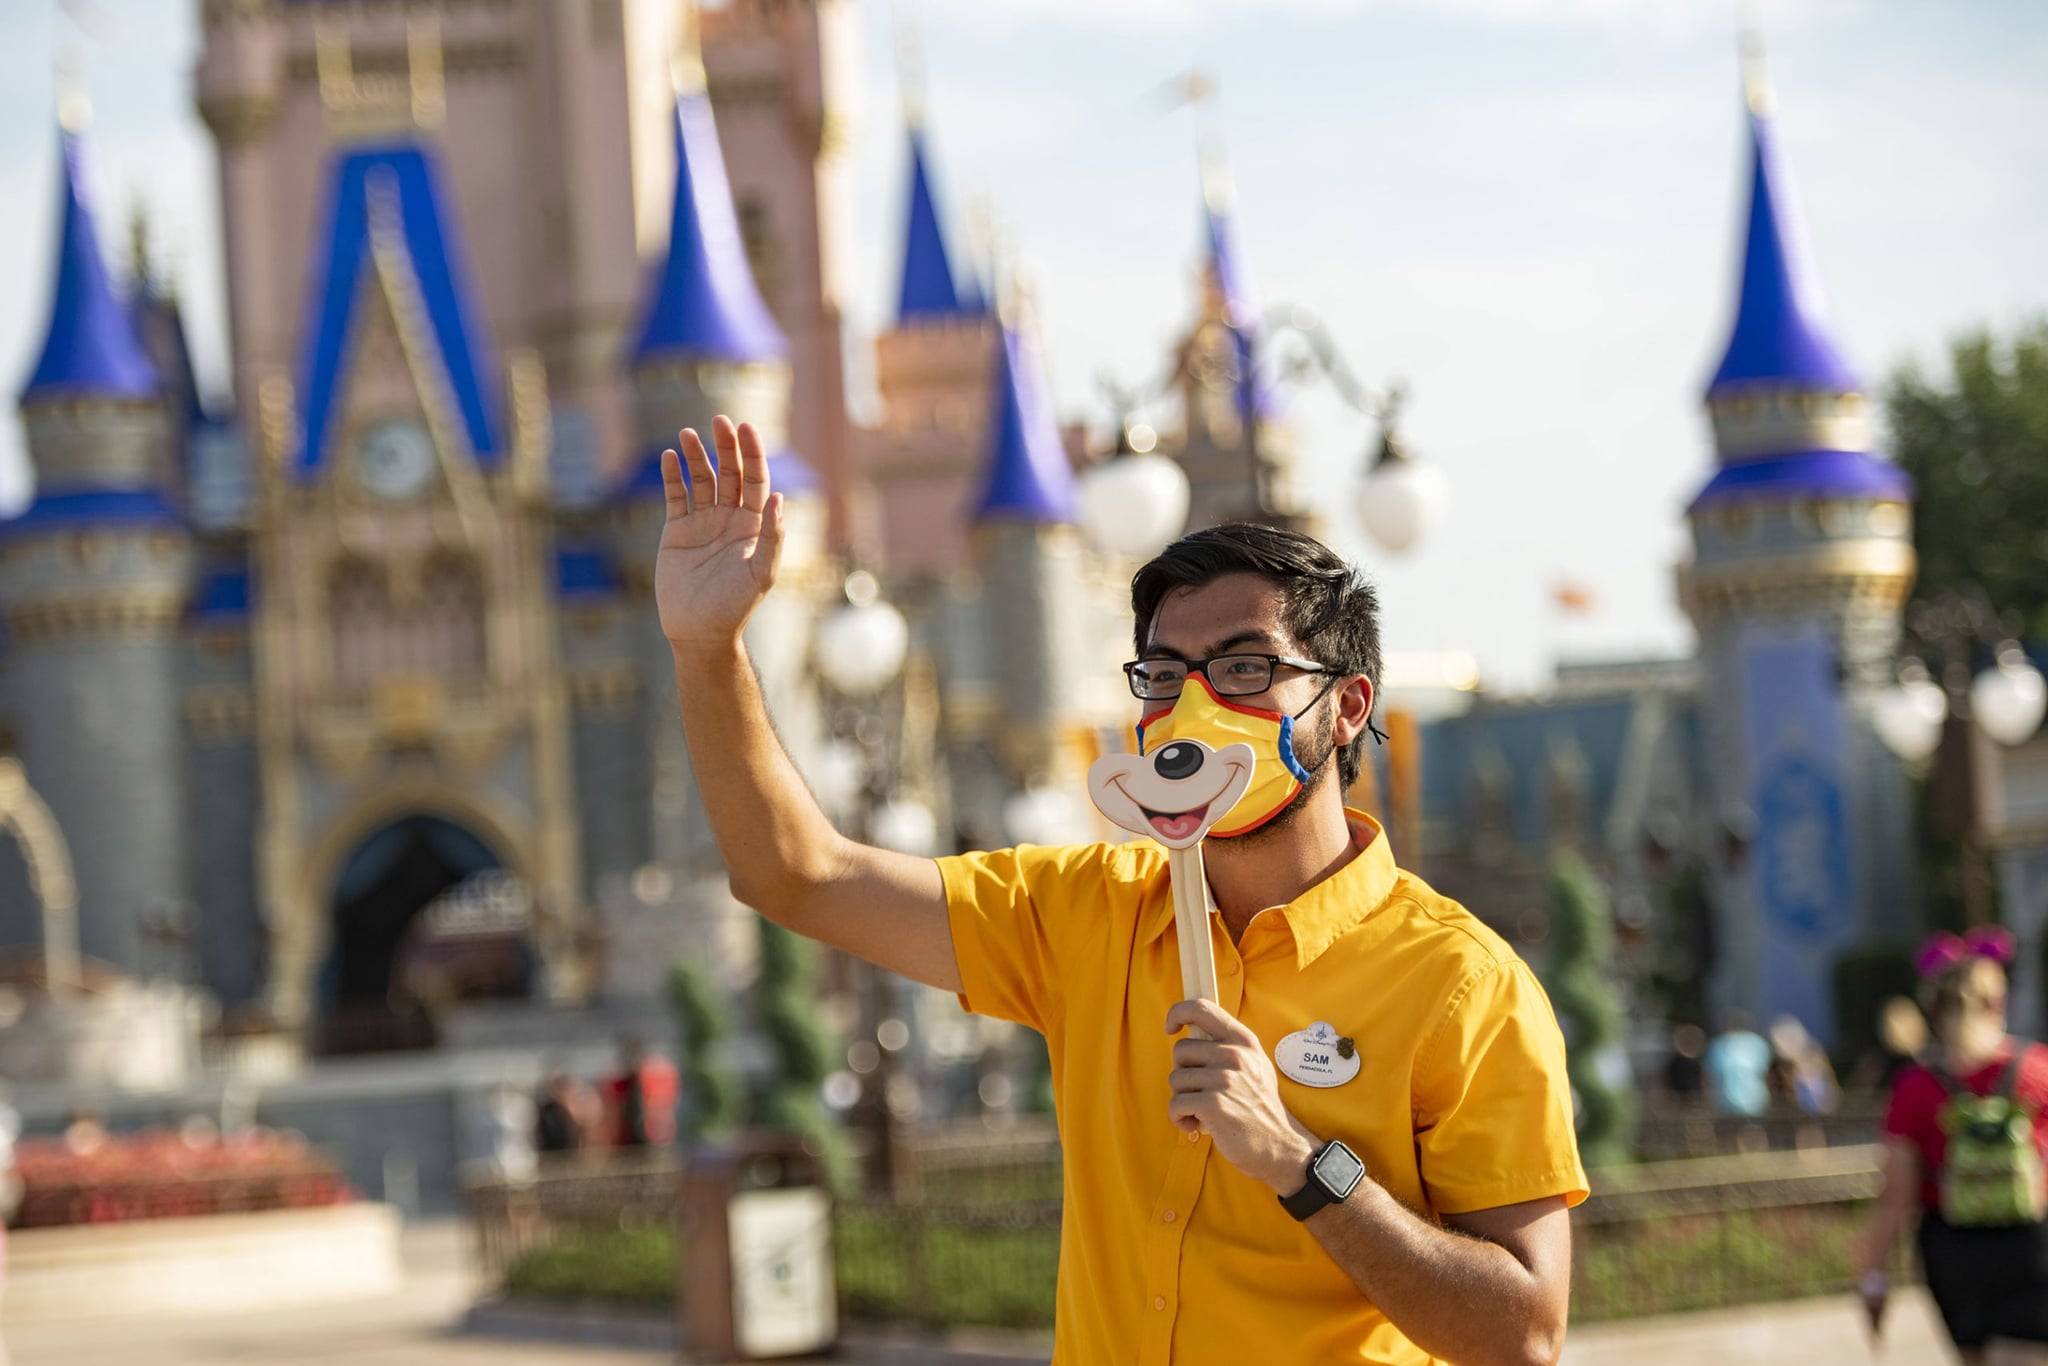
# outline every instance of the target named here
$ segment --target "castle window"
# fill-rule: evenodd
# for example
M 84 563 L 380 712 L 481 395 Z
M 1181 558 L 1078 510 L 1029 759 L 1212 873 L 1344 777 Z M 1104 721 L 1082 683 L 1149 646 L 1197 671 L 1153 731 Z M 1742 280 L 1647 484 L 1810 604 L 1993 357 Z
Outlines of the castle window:
M 450 552 L 433 555 L 424 566 L 417 612 L 409 630 L 410 665 L 415 671 L 449 679 L 476 679 L 484 676 L 486 664 L 485 596 L 478 568 L 470 557 Z
M 328 584 L 328 618 L 330 633 L 330 684 L 343 696 L 365 693 L 372 681 L 387 671 L 393 658 L 389 585 L 381 569 L 367 560 L 351 557 L 336 564 Z

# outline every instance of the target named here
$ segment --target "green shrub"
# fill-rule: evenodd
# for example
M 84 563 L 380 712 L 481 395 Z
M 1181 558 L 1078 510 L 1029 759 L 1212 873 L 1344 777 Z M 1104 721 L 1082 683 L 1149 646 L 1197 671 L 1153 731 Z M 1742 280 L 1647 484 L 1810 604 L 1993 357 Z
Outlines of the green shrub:
M 585 1302 L 661 1306 L 674 1303 L 678 1274 L 676 1237 L 666 1224 L 641 1224 L 579 1231 L 518 1257 L 505 1272 L 505 1290 L 511 1296 L 565 1302 Z

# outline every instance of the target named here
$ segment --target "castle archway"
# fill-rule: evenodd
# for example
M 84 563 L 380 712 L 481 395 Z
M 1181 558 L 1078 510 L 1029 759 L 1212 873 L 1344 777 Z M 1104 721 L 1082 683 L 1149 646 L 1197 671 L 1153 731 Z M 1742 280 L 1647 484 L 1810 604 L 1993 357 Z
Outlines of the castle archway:
M 352 1053 L 431 1047 L 438 1041 L 437 1019 L 462 999 L 527 996 L 535 978 L 531 895 L 506 842 L 485 836 L 476 823 L 445 811 L 417 810 L 395 814 L 356 838 L 337 860 L 325 902 L 328 947 L 317 982 L 317 1045 L 325 1053 Z

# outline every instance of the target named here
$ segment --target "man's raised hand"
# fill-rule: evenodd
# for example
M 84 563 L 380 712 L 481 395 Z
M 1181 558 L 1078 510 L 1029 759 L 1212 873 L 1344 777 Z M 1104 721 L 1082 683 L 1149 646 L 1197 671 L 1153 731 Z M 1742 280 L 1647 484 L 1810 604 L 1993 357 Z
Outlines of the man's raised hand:
M 713 420 L 715 463 L 694 429 L 680 432 L 681 459 L 675 449 L 663 451 L 661 464 L 666 500 L 666 519 L 657 555 L 654 590 L 663 631 L 675 648 L 714 648 L 731 644 L 774 581 L 784 531 L 782 495 L 771 493 L 767 458 L 758 431 L 750 424 L 735 425 L 723 414 Z M 688 462 L 689 482 L 683 480 L 683 461 Z

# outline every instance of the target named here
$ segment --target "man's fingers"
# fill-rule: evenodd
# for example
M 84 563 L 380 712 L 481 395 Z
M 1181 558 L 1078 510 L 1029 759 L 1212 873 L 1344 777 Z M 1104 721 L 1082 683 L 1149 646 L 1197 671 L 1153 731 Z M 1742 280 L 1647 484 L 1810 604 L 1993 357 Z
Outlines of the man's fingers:
M 718 481 L 715 469 L 702 440 L 694 429 L 684 429 L 680 434 L 682 455 L 688 471 L 692 509 L 711 505 L 715 501 Z
M 713 435 L 716 450 L 718 485 L 714 501 L 720 506 L 735 507 L 740 506 L 742 485 L 738 432 L 728 415 L 720 414 L 714 418 Z
M 1191 1091 L 1175 1094 L 1169 1102 L 1168 1112 L 1171 1119 L 1187 1132 L 1206 1132 L 1209 1127 L 1213 1104 L 1211 1096 L 1207 1092 Z
M 759 567 L 756 573 L 765 572 L 764 584 L 773 585 L 785 539 L 784 496 L 777 493 L 770 496 L 763 514 L 762 528 L 755 553 L 755 564 Z
M 661 454 L 660 467 L 664 488 L 667 518 L 671 521 L 687 516 L 691 510 L 690 503 L 690 487 L 683 474 L 680 457 L 675 449 L 666 449 Z
M 1215 1002 L 1197 999 L 1180 1002 L 1171 1007 L 1166 1018 L 1165 1031 L 1171 1033 L 1184 1029 L 1200 1029 L 1212 1039 L 1222 1042 L 1255 1045 L 1257 1041 L 1248 1029 Z
M 1184 1039 L 1174 1044 L 1172 1054 L 1175 1065 L 1180 1068 L 1220 1068 L 1230 1065 L 1232 1059 L 1227 1045 L 1208 1040 Z
M 737 434 L 740 477 L 740 505 L 756 512 L 765 510 L 770 491 L 770 479 L 767 454 L 757 428 L 751 422 L 739 425 Z

